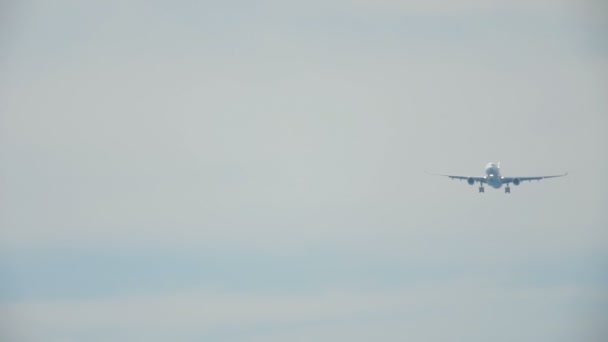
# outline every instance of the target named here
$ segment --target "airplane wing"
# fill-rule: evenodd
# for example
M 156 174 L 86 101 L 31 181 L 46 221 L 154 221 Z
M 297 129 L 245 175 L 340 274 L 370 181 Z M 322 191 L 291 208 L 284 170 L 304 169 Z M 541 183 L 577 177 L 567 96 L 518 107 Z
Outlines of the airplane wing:
M 461 176 L 453 175 L 439 174 L 435 174 L 426 172 L 431 175 L 432 175 L 448 177 L 451 179 L 466 180 L 472 179 L 475 182 L 485 183 L 486 181 L 485 177 L 479 177 Z M 474 183 L 469 183 L 472 184 Z
M 561 177 L 565 176 L 569 173 L 566 172 L 566 173 L 558 175 L 543 176 L 527 177 L 503 177 L 502 179 L 502 183 L 517 183 L 525 181 L 531 181 L 535 180 L 539 181 L 543 179 Z

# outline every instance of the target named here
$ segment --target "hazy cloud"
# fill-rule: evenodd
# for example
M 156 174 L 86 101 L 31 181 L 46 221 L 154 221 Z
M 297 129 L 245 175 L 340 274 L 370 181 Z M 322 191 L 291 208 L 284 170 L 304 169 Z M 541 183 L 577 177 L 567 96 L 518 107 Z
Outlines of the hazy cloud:
M 122 298 L 100 301 L 77 301 L 25 303 L 5 305 L 2 326 L 14 326 L 14 322 L 28 329 L 14 331 L 20 340 L 36 340 L 49 336 L 55 341 L 71 336 L 92 340 L 117 340 L 144 339 L 156 341 L 172 336 L 187 340 L 206 338 L 217 340 L 228 338 L 234 340 L 265 339 L 274 341 L 286 336 L 327 340 L 334 336 L 350 336 L 357 341 L 377 335 L 438 341 L 448 338 L 455 340 L 473 339 L 478 340 L 495 336 L 530 341 L 539 339 L 563 340 L 597 338 L 600 331 L 592 327 L 600 326 L 603 310 L 587 309 L 580 303 L 591 303 L 598 308 L 605 307 L 606 297 L 588 289 L 519 290 L 507 289 L 494 285 L 476 282 L 406 289 L 379 293 L 350 291 L 346 289 L 296 296 L 255 296 L 230 293 L 181 293 L 158 297 Z M 438 326 L 429 324 L 430 317 L 440 317 L 443 323 Z M 555 308 L 550 316 L 543 313 L 547 304 Z M 543 329 L 549 325 L 556 329 Z M 389 329 L 382 331 L 377 327 Z
M 179 2 L 168 6 L 161 2 L 117 1 L 89 4 L 73 1 L 14 3 L 0 43 L 4 52 L 0 58 L 0 260 L 2 324 L 15 340 L 119 340 L 176 338 L 186 340 L 360 340 L 404 338 L 418 340 L 594 340 L 604 324 L 606 300 L 597 289 L 605 288 L 607 197 L 605 191 L 607 129 L 605 20 L 592 2 L 556 1 L 379 1 L 338 1 L 332 2 Z M 470 175 L 481 174 L 484 163 L 501 160 L 505 175 L 542 175 L 570 171 L 569 177 L 515 186 L 510 196 L 494 190 L 480 196 L 469 184 L 426 175 L 424 171 Z

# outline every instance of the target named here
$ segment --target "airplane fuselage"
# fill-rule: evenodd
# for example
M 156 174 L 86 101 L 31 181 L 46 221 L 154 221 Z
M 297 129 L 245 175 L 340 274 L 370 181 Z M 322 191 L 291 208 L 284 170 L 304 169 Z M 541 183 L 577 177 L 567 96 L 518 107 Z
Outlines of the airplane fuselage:
M 486 183 L 490 186 L 497 189 L 501 188 L 503 184 L 502 179 L 502 177 L 500 173 L 500 169 L 499 164 L 493 163 L 488 163 L 485 168 L 485 171 L 486 175 L 484 178 L 486 179 Z

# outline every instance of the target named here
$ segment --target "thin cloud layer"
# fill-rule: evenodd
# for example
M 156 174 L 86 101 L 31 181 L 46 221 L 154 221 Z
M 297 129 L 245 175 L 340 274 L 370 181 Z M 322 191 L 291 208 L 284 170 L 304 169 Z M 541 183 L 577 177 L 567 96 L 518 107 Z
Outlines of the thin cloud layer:
M 3 327 L 15 326 L 12 321 L 16 316 L 18 325 L 30 327 L 22 331 L 12 331 L 19 340 L 35 340 L 48 336 L 76 336 L 90 340 L 110 339 L 121 341 L 135 338 L 159 341 L 173 335 L 191 341 L 198 338 L 246 340 L 267 338 L 273 342 L 285 334 L 280 331 L 297 331 L 298 336 L 308 336 L 326 340 L 334 335 L 343 336 L 358 332 L 366 336 L 378 334 L 395 337 L 433 340 L 445 340 L 481 339 L 499 335 L 530 341 L 538 338 L 555 340 L 595 338 L 600 335 L 589 335 L 588 325 L 599 324 L 602 311 L 588 310 L 567 310 L 574 303 L 589 302 L 598 307 L 605 306 L 607 297 L 588 289 L 516 290 L 475 283 L 457 283 L 376 293 L 342 290 L 302 295 L 276 296 L 243 295 L 236 293 L 181 293 L 158 297 L 126 298 L 98 301 L 76 301 L 9 304 L 4 309 Z M 441 317 L 444 322 L 439 330 L 428 320 L 432 317 Z M 548 304 L 555 307 L 553 314 L 538 316 Z M 375 328 L 385 326 L 388 330 L 381 332 Z M 552 330 L 543 329 L 547 326 L 560 327 Z M 519 313 L 515 316 L 511 315 L 514 310 Z

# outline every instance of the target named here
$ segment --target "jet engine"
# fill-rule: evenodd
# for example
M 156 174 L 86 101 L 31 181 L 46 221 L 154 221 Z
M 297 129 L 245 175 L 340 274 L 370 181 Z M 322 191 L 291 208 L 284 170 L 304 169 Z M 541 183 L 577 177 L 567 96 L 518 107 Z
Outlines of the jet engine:
M 513 182 L 514 185 L 518 186 L 521 182 L 522 181 L 518 178 L 514 178 L 512 182 Z
M 467 180 L 468 184 L 472 185 L 476 182 L 475 181 L 473 177 L 469 177 Z M 519 185 L 519 182 L 518 183 Z

